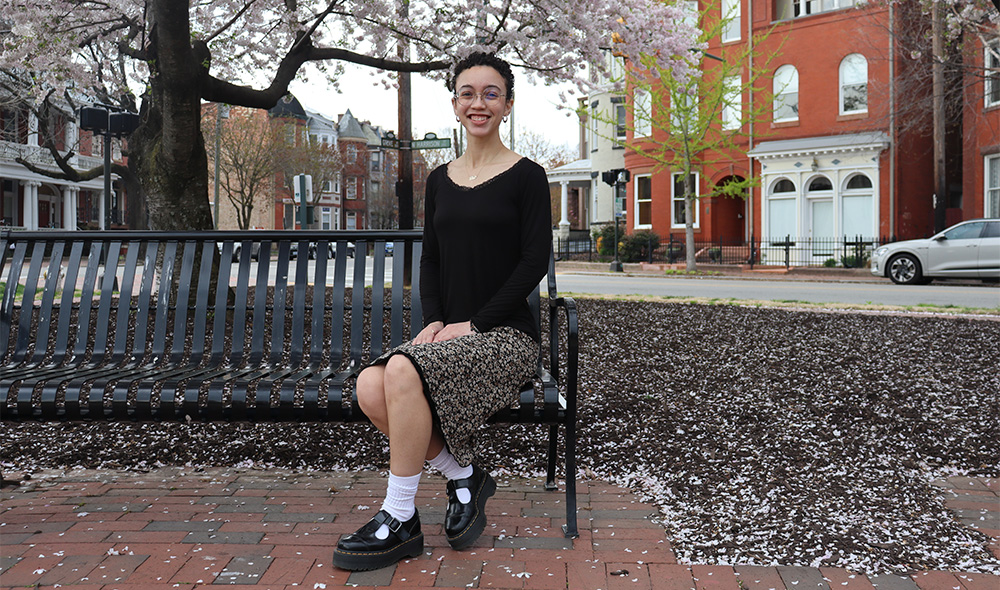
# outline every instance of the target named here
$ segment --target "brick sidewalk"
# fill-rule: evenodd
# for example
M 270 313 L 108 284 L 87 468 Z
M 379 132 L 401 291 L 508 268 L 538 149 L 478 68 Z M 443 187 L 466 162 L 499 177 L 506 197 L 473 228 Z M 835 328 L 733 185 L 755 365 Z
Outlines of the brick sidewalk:
M 234 469 L 189 470 L 167 467 L 145 474 L 92 471 L 41 474 L 21 488 L 5 488 L 0 496 L 0 588 L 151 589 L 191 589 L 212 583 L 259 589 L 362 587 L 420 588 L 455 587 L 516 589 L 827 590 L 1000 590 L 1000 577 L 957 572 L 919 572 L 909 577 L 856 575 L 846 570 L 829 568 L 678 565 L 663 530 L 649 519 L 655 510 L 625 490 L 594 480 L 579 484 L 580 539 L 564 540 L 560 529 L 565 511 L 561 492 L 545 492 L 539 480 L 501 479 L 497 494 L 488 507 L 492 524 L 475 546 L 459 553 L 450 549 L 441 530 L 446 503 L 443 480 L 426 476 L 417 499 L 426 538 L 425 556 L 372 572 L 347 573 L 330 566 L 331 552 L 341 534 L 354 531 L 378 509 L 384 492 L 384 479 L 376 473 L 291 474 Z M 959 518 L 993 536 L 993 551 L 1000 556 L 1000 480 L 957 478 L 935 484 L 947 489 L 948 502 Z

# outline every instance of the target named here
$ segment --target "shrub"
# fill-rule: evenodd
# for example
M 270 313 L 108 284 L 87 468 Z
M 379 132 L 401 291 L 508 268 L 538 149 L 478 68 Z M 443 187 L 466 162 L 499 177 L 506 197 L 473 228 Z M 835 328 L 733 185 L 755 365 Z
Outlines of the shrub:
M 823 266 L 827 268 L 832 268 L 837 266 L 837 262 L 835 258 L 830 258 L 825 261 L 824 260 Z
M 621 239 L 619 247 L 619 252 L 621 260 L 625 262 L 632 262 L 645 261 L 650 259 L 650 254 L 658 248 L 660 244 L 660 237 L 654 232 L 646 230 L 641 230 L 626 236 Z
M 598 255 L 614 256 L 614 238 L 615 230 L 614 225 L 610 224 L 603 225 L 599 231 L 594 233 L 596 236 L 595 240 L 597 247 Z M 620 224 L 618 230 L 618 238 L 620 244 L 624 237 L 624 225 Z
M 845 268 L 860 268 L 864 267 L 868 260 L 868 256 L 866 254 L 862 254 L 860 257 L 852 255 L 843 256 L 841 260 L 842 263 Z

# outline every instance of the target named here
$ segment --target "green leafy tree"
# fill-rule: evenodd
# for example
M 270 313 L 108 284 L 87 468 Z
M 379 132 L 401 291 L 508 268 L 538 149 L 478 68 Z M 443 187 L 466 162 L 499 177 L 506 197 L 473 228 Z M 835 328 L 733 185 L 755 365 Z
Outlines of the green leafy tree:
M 667 170 L 680 177 L 684 198 L 686 270 L 696 271 L 694 240 L 694 207 L 698 198 L 721 196 L 743 199 L 758 180 L 749 175 L 746 179 L 730 181 L 709 187 L 706 193 L 697 196 L 692 175 L 718 162 L 729 162 L 737 155 L 745 159 L 751 124 L 763 120 L 770 109 L 771 95 L 760 82 L 769 79 L 772 59 L 778 52 L 763 55 L 755 49 L 771 34 L 767 31 L 755 36 L 751 42 L 724 47 L 718 56 L 704 51 L 696 51 L 699 74 L 679 76 L 672 71 L 659 67 L 651 57 L 643 57 L 641 63 L 627 63 L 623 80 L 615 81 L 624 87 L 629 97 L 626 104 L 632 116 L 626 127 L 632 132 L 633 140 L 609 138 L 655 163 L 657 170 Z M 690 9 L 689 16 L 700 32 L 696 46 L 705 47 L 734 21 L 730 15 L 721 15 L 718 3 L 710 3 L 697 10 Z M 610 129 L 622 124 L 613 112 L 600 112 L 595 115 Z M 754 137 L 761 136 L 757 125 Z

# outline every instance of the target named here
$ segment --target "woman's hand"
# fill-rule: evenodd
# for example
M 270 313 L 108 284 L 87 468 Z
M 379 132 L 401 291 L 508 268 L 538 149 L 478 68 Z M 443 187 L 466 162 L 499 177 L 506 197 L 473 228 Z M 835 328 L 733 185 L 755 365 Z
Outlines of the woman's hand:
M 420 344 L 433 342 L 435 340 L 435 336 L 445 327 L 443 322 L 439 321 L 435 321 L 424 327 L 413 340 L 413 344 Z
M 437 332 L 434 338 L 434 342 L 438 342 L 473 334 L 470 321 L 447 324 L 444 328 Z

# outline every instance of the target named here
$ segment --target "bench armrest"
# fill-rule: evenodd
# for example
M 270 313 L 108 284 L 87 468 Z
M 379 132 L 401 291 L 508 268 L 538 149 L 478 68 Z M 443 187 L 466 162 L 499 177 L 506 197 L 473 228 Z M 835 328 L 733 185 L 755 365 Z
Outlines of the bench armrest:
M 550 297 L 549 301 L 550 321 L 549 327 L 550 337 L 550 369 L 555 379 L 565 385 L 566 409 L 568 420 L 575 421 L 577 399 L 578 359 L 578 315 L 575 300 L 570 297 Z M 560 379 L 559 354 L 560 309 L 565 317 L 567 329 L 566 366 L 566 374 L 564 379 Z

